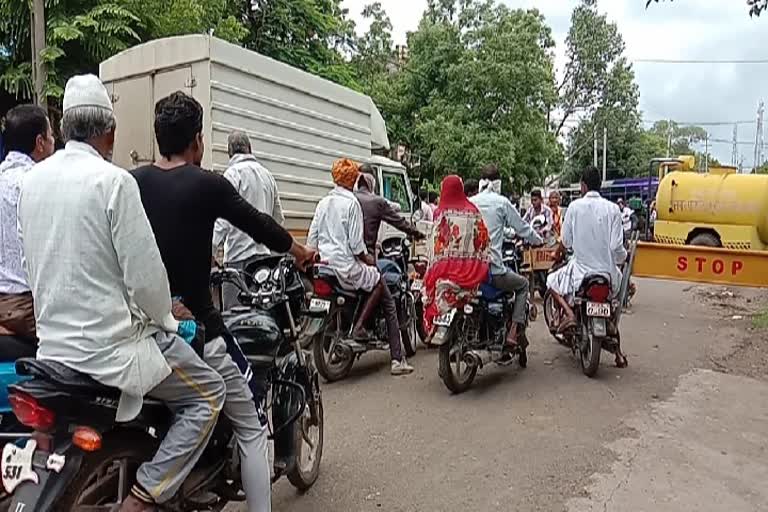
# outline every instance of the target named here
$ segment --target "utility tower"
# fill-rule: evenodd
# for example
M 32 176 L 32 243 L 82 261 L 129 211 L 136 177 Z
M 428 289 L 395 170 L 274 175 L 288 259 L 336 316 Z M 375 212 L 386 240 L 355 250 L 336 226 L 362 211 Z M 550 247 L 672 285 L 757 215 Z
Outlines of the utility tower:
M 739 161 L 738 142 L 738 124 L 734 124 L 733 130 L 732 149 L 731 163 L 733 166 L 737 166 Z
M 764 155 L 763 151 L 764 145 L 764 139 L 763 124 L 765 109 L 764 103 L 761 99 L 757 114 L 757 124 L 755 145 L 754 154 L 754 168 L 756 172 L 761 167 L 764 161 Z

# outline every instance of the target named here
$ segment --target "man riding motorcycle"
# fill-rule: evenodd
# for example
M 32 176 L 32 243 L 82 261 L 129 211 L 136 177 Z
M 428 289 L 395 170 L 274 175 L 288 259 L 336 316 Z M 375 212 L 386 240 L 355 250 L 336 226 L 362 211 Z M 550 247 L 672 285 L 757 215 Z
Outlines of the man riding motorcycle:
M 426 237 L 414 226 L 397 213 L 387 200 L 375 194 L 375 180 L 373 168 L 368 164 L 363 164 L 360 168 L 360 174 L 355 195 L 362 206 L 363 218 L 363 236 L 368 253 L 374 255 L 375 259 L 377 254 L 376 248 L 380 226 L 383 221 L 418 240 L 422 240 Z M 395 344 L 390 343 L 391 361 L 401 361 L 400 369 L 405 373 L 410 373 L 414 370 L 406 361 L 402 351 L 402 345 L 399 341 L 405 341 L 409 335 L 407 328 L 401 325 L 400 332 L 401 339 Z M 396 307 L 393 297 L 387 288 L 387 292 L 382 297 L 382 304 L 385 312 L 390 311 Z
M 308 245 L 318 250 L 321 258 L 334 273 L 340 285 L 346 290 L 370 292 L 353 328 L 353 337 L 359 341 L 367 338 L 365 326 L 379 304 L 382 304 L 387 324 L 388 340 L 393 358 L 391 362 L 391 371 L 395 376 L 413 372 L 402 356 L 396 359 L 401 343 L 397 313 L 394 301 L 384 299 L 389 294 L 389 290 L 375 263 L 374 256 L 367 251 L 364 236 L 363 210 L 353 190 L 359 178 L 359 165 L 348 159 L 340 159 L 333 164 L 332 175 L 335 187 L 328 195 L 319 202 L 309 230 Z
M 0 335 L 13 337 L 3 339 L 2 353 L 8 360 L 35 354 L 37 342 L 32 295 L 23 269 L 21 244 L 18 234 L 17 205 L 23 177 L 35 164 L 51 156 L 54 151 L 53 134 L 46 112 L 36 105 L 20 105 L 7 112 L 5 120 L 4 138 L 8 153 L 0 165 L 0 237 L 2 241 L 0 263 Z
M 566 249 L 573 249 L 573 256 L 566 265 L 548 276 L 547 285 L 553 297 L 566 315 L 558 329 L 560 333 L 575 325 L 575 315 L 568 299 L 574 295 L 587 275 L 598 274 L 610 278 L 614 294 L 618 292 L 621 284 L 621 274 L 619 267 L 627 257 L 624 241 L 621 213 L 617 205 L 601 197 L 599 192 L 602 184 L 600 173 L 595 167 L 590 166 L 583 171 L 581 181 L 581 197 L 570 204 L 563 223 L 562 244 Z M 616 366 L 626 366 L 626 359 L 619 349 L 616 353 Z
M 67 146 L 26 173 L 19 201 L 19 226 L 26 268 L 35 305 L 39 342 L 38 359 L 55 361 L 122 391 L 115 420 L 129 422 L 140 413 L 145 395 L 164 402 L 172 413 L 172 424 L 153 459 L 139 466 L 136 484 L 121 506 L 123 512 L 151 511 L 174 496 L 204 451 L 224 403 L 225 387 L 222 377 L 202 361 L 182 338 L 176 335 L 180 324 L 171 316 L 171 299 L 167 275 L 150 225 L 142 207 L 137 183 L 127 172 L 107 162 L 114 145 L 116 123 L 109 94 L 95 75 L 75 76 L 67 82 L 63 100 L 62 134 Z
M 534 245 L 541 245 L 543 241 L 527 222 L 523 221 L 519 213 L 509 200 L 501 194 L 501 176 L 496 165 L 488 165 L 481 171 L 480 193 L 469 200 L 480 210 L 489 231 L 491 242 L 491 284 L 496 288 L 515 295 L 511 325 L 506 338 L 507 347 L 513 349 L 517 343 L 518 326 L 525 323 L 526 305 L 529 294 L 529 280 L 507 269 L 502 260 L 505 228 L 513 228 L 516 235 Z
M 289 233 L 270 217 L 252 207 L 223 176 L 205 171 L 199 167 L 204 151 L 202 136 L 203 109 L 195 99 L 181 92 L 177 92 L 157 102 L 155 109 L 155 132 L 161 158 L 153 164 L 131 171 L 141 193 L 141 198 L 169 276 L 171 290 L 206 328 L 205 360 L 225 379 L 226 395 L 223 412 L 231 421 L 242 459 L 241 464 L 242 482 L 247 498 L 249 512 L 266 512 L 270 510 L 270 472 L 268 462 L 268 435 L 246 380 L 227 352 L 224 321 L 213 304 L 209 286 L 214 224 L 218 218 L 223 218 L 258 242 L 279 253 L 292 252 L 300 267 L 313 258 L 313 253 L 295 242 Z

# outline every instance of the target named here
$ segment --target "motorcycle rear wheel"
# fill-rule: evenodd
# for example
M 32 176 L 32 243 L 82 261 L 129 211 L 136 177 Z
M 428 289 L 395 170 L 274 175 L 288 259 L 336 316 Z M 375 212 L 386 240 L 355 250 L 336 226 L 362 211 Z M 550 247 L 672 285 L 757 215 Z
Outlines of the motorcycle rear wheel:
M 587 341 L 586 339 L 580 346 L 578 350 L 580 362 L 584 375 L 590 378 L 595 377 L 599 369 L 602 346 L 602 339 L 595 336 L 589 332 Z
M 157 442 L 151 438 L 142 434 L 121 432 L 119 436 L 105 437 L 103 450 L 85 454 L 79 470 L 63 496 L 58 500 L 54 511 L 59 512 L 77 512 L 81 510 L 93 510 L 93 506 L 116 506 L 115 511 L 128 495 L 136 477 L 136 471 L 143 462 L 150 459 L 157 449 Z
M 457 394 L 463 393 L 470 388 L 476 376 L 478 369 L 477 365 L 469 364 L 463 361 L 464 350 L 455 350 L 452 355 L 451 348 L 458 342 L 457 337 L 462 335 L 454 324 L 451 329 L 444 344 L 440 346 L 439 355 L 439 374 L 445 385 L 452 393 Z
M 315 336 L 313 347 L 313 352 L 314 362 L 320 375 L 328 382 L 334 382 L 346 378 L 349 374 L 354 363 L 354 356 L 350 356 L 342 359 L 335 355 L 328 352 L 333 341 L 341 342 L 335 339 L 339 336 L 336 326 L 338 315 L 335 313 L 331 313 L 332 315 L 323 330 Z
M 294 429 L 294 445 L 296 453 L 293 467 L 286 475 L 291 484 L 299 491 L 305 491 L 313 486 L 319 475 L 323 450 L 324 430 L 324 416 L 322 400 L 322 396 L 318 394 L 318 420 L 317 425 L 310 425 L 311 413 L 307 404 L 303 415 L 298 419 Z M 306 440 L 305 436 L 311 439 Z

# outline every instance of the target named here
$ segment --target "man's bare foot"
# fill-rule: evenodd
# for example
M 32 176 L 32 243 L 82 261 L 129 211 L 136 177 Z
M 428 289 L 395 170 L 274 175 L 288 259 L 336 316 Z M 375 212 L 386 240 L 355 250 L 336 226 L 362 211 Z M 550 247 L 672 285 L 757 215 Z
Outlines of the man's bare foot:
M 509 348 L 517 348 L 518 325 L 516 322 L 512 322 L 512 323 L 508 330 L 506 340 L 506 346 Z
M 576 321 L 575 316 L 566 316 L 560 324 L 557 330 L 558 334 L 562 334 L 568 329 L 572 327 L 576 326 Z
M 615 357 L 615 363 L 617 368 L 626 368 L 628 365 L 628 361 L 625 355 L 619 350 L 616 354 Z

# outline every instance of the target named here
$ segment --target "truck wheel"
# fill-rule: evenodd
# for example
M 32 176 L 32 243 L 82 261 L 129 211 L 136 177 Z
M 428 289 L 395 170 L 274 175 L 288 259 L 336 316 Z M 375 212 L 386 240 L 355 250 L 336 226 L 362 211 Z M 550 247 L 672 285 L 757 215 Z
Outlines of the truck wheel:
M 689 245 L 695 246 L 714 247 L 722 247 L 722 244 L 718 238 L 714 235 L 710 233 L 701 233 L 692 238 Z

